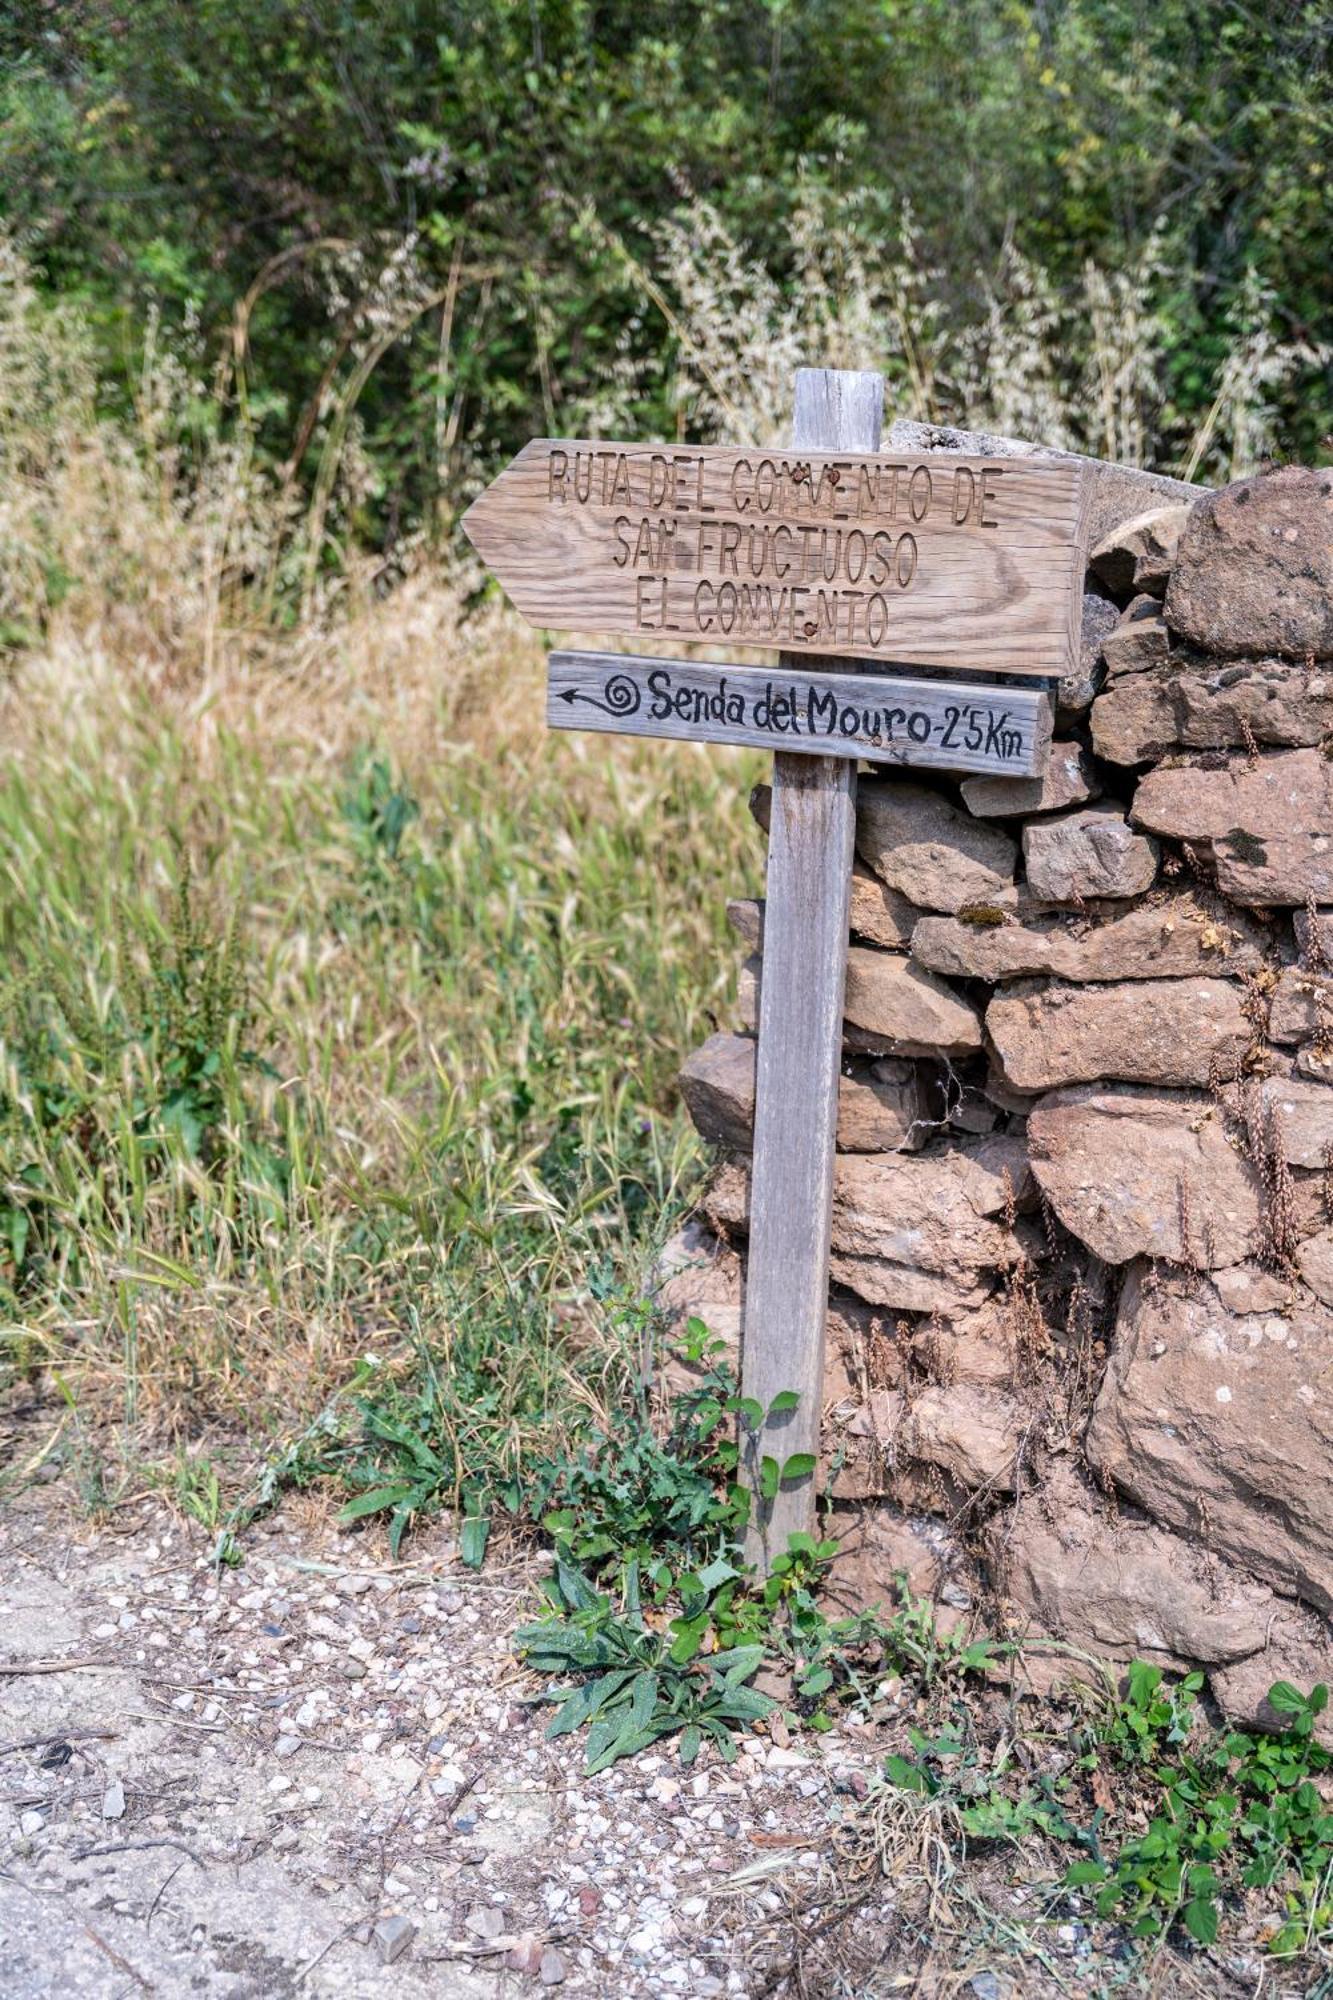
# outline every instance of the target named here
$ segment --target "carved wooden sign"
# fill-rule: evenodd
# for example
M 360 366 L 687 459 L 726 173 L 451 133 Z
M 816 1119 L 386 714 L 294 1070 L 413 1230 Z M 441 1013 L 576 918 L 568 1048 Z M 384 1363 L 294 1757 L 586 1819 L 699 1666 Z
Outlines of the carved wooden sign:
M 720 646 L 761 647 L 1031 677 L 1067 674 L 1077 650 L 1084 573 L 1084 469 L 1070 460 L 987 459 L 950 454 L 911 456 L 697 447 L 686 449 L 543 439 L 531 442 L 474 503 L 462 522 L 469 538 L 526 618 L 547 628 L 641 635 Z
M 1040 773 L 1047 757 L 1052 727 L 1052 698 L 1041 689 L 859 674 L 745 668 L 657 657 L 556 651 L 549 658 L 547 719 L 551 727 L 750 746 L 882 763 L 1027 776 Z
M 1050 682 L 1070 672 L 1078 656 L 1086 537 L 1084 471 L 1077 461 L 881 453 L 882 379 L 874 373 L 798 370 L 791 449 L 767 451 L 541 440 L 529 444 L 471 507 L 463 526 L 522 614 L 544 627 L 779 653 L 776 666 L 557 650 L 549 660 L 548 721 L 556 727 L 773 748 L 774 755 L 742 1351 L 742 1392 L 763 1421 L 740 1426 L 739 1475 L 754 1494 L 747 1549 L 765 1572 L 792 1532 L 812 1530 L 822 1396 L 833 1176 L 858 762 L 1032 775 L 1043 770 L 1053 724 Z

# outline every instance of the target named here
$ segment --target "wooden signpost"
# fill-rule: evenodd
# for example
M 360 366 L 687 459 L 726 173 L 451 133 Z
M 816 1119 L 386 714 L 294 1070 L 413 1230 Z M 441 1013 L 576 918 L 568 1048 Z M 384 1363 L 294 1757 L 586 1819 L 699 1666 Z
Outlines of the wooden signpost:
M 1066 461 L 880 456 L 883 384 L 878 374 L 798 370 L 792 445 L 787 452 L 534 440 L 482 495 L 463 520 L 469 537 L 528 619 L 555 628 L 630 633 L 717 648 L 779 648 L 777 668 L 632 655 L 554 651 L 549 658 L 548 719 L 551 726 L 774 748 L 741 1389 L 770 1415 L 743 1439 L 742 1467 L 756 1494 L 749 1553 L 765 1569 L 793 1531 L 814 1525 L 814 1475 L 803 1469 L 772 1488 L 762 1464 L 812 1466 L 819 1446 L 837 1102 L 858 761 L 1029 776 L 1041 773 L 1052 733 L 1052 682 L 1077 659 L 1086 543 L 1083 469 Z M 957 674 L 1006 676 L 1003 684 L 957 679 Z

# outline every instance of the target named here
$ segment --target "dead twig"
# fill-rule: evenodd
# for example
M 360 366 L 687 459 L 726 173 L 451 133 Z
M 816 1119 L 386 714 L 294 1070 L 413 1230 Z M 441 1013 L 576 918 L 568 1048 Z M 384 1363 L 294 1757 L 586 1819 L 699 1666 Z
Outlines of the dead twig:
M 56 1660 L 17 1662 L 0 1662 L 0 1677 L 16 1677 L 84 1670 L 114 1671 L 119 1663 L 90 1657 L 70 1660 Z

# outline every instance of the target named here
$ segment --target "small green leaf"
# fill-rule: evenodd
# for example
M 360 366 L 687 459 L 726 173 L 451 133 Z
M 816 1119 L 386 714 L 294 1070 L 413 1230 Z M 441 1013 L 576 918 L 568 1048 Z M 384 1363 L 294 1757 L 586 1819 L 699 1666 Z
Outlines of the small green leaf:
M 762 1497 L 766 1502 L 775 1499 L 779 1487 L 781 1475 L 779 1464 L 775 1458 L 765 1456 L 761 1463 L 760 1489 Z
M 778 1393 L 769 1404 L 768 1415 L 770 1419 L 797 1409 L 801 1399 L 796 1391 L 787 1390 Z
M 490 1518 L 485 1516 L 470 1516 L 463 1521 L 459 1541 L 459 1555 L 464 1566 L 479 1571 L 483 1566 L 490 1529 Z
M 355 1497 L 344 1506 L 337 1517 L 340 1523 L 347 1524 L 367 1516 L 399 1505 L 413 1490 L 409 1483 L 401 1482 L 396 1484 L 374 1488 Z
M 815 1454 L 807 1452 L 791 1454 L 782 1464 L 781 1473 L 782 1482 L 804 1478 L 814 1473 L 817 1463 Z
M 1217 1939 L 1219 1928 L 1219 1916 L 1217 1905 L 1209 1898 L 1195 1898 L 1186 1905 L 1184 1912 L 1185 1925 L 1191 1936 L 1202 1945 L 1211 1946 Z

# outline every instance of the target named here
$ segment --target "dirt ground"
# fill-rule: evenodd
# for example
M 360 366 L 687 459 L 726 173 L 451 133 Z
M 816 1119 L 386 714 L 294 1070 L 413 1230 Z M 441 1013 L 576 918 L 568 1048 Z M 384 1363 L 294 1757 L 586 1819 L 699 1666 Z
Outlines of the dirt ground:
M 297 1498 L 249 1533 L 239 1569 L 214 1571 L 209 1538 L 149 1494 L 90 1521 L 58 1478 L 11 1497 L 0 1517 L 0 1992 L 9 2000 L 148 1994 L 254 2000 L 501 1996 L 555 1988 L 573 1996 L 963 1995 L 965 2000 L 1139 1992 L 1226 1995 L 1258 1992 L 1252 1968 L 1200 1969 L 1169 1959 L 1146 1971 L 1101 1946 L 1015 1855 L 944 1894 L 925 1890 L 932 1858 L 913 1837 L 876 1842 L 871 1806 L 886 1734 L 843 1727 L 824 1739 L 748 1739 L 739 1761 L 682 1772 L 669 1748 L 586 1779 L 577 1740 L 546 1744 L 534 1684 L 509 1652 L 509 1632 L 532 1607 L 536 1568 L 526 1562 L 476 1576 L 460 1569 L 445 1526 L 424 1530 L 392 1566 L 377 1535 L 343 1533 Z

